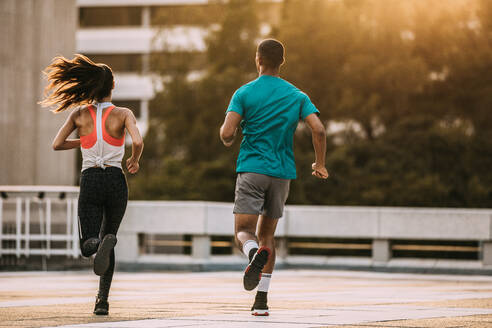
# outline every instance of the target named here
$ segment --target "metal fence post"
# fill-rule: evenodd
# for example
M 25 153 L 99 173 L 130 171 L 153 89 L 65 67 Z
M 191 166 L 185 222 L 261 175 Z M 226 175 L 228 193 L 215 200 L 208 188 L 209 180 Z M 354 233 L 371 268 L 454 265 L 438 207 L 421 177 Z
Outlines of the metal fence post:
M 22 219 L 22 198 L 18 197 L 16 199 L 16 257 L 19 258 L 21 254 L 21 239 Z
M 79 241 L 78 220 L 78 216 L 77 209 L 78 205 L 76 199 L 72 199 L 72 211 L 73 209 L 72 216 L 72 254 L 73 258 L 78 258 L 79 254 L 79 249 L 78 245 Z
M 51 253 L 51 200 L 50 198 L 46 198 L 46 231 L 46 254 L 48 258 L 50 257 Z
M 24 240 L 24 254 L 29 257 L 30 245 L 30 201 L 29 197 L 25 197 L 25 219 Z

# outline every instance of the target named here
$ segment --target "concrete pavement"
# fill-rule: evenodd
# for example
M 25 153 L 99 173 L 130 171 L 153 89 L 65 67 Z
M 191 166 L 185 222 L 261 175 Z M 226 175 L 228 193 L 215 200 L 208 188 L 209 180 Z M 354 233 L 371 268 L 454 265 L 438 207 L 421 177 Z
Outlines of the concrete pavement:
M 90 272 L 25 272 L 0 273 L 0 327 L 220 327 L 277 327 L 281 328 L 330 327 L 492 327 L 492 276 L 453 276 L 331 271 L 274 271 L 269 297 L 270 317 L 252 317 L 249 312 L 255 293 L 242 290 L 241 272 L 190 273 L 186 272 L 158 273 L 116 273 L 110 297 L 110 315 L 106 317 L 95 317 L 92 312 L 99 279 Z

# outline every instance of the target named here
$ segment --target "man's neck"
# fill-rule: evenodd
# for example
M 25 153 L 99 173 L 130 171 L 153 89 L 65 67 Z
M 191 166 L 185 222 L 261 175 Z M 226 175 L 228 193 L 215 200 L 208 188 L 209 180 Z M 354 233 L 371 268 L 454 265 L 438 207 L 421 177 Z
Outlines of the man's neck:
M 277 77 L 279 77 L 279 69 L 274 69 L 262 67 L 260 67 L 259 77 L 260 76 L 267 75 Z

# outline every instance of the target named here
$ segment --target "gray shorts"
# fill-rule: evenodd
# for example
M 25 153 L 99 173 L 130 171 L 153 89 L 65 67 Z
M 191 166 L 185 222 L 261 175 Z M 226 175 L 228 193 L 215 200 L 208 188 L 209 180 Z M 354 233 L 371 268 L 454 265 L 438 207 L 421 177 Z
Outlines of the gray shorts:
M 261 214 L 270 218 L 282 218 L 284 206 L 288 196 L 290 183 L 290 179 L 283 179 L 269 176 L 262 174 L 247 172 L 238 173 L 236 182 L 235 195 L 235 201 L 233 213 L 238 214 Z

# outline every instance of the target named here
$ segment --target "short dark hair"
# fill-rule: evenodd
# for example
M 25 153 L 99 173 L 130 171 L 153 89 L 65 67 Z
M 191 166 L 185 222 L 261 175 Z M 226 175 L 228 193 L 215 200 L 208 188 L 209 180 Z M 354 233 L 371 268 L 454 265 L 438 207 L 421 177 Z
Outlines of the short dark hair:
M 261 41 L 258 47 L 257 51 L 259 55 L 264 61 L 264 65 L 273 68 L 278 68 L 283 63 L 284 59 L 284 48 L 283 44 L 279 41 L 274 39 L 267 39 L 262 41 Z

